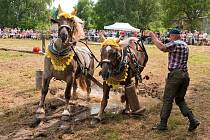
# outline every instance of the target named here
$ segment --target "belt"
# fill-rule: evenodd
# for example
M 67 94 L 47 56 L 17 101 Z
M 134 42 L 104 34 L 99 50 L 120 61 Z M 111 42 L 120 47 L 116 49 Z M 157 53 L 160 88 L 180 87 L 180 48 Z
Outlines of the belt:
M 167 69 L 171 72 L 175 70 L 182 71 L 183 72 L 187 72 L 189 70 L 183 69 L 175 69 L 169 68 Z

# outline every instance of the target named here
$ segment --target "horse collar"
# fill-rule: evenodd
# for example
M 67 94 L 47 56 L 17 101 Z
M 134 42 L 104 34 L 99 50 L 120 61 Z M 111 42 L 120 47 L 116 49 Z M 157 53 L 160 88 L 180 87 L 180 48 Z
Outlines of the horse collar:
M 70 64 L 73 59 L 74 55 L 74 53 L 75 52 L 71 51 L 70 47 L 68 47 L 64 49 L 58 51 L 55 46 L 55 43 L 51 43 L 47 48 L 46 46 L 46 57 L 50 59 L 52 64 L 53 64 L 54 71 L 55 70 L 60 71 L 64 71 L 66 67 Z
M 51 42 L 48 47 L 50 52 L 56 56 L 64 56 L 68 55 L 71 50 L 71 48 L 70 47 L 64 48 L 60 50 L 57 50 L 57 49 L 54 42 Z

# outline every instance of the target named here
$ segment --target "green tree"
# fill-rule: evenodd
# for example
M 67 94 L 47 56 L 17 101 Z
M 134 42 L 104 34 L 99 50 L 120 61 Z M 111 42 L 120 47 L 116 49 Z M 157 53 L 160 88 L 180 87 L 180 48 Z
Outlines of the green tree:
M 48 24 L 50 12 L 50 10 L 46 7 L 51 4 L 52 1 L 50 0 L 1 0 L 0 7 L 0 25 L 3 26 L 12 27 L 31 28 L 35 28 L 39 23 L 39 25 L 44 23 Z
M 93 9 L 94 5 L 93 1 L 89 0 L 80 0 L 77 5 L 77 12 L 78 10 L 77 16 L 81 18 L 81 19 L 85 21 L 85 28 L 93 28 L 95 24 L 94 20 L 94 16 L 95 14 Z
M 202 17 L 207 16 L 209 16 L 210 12 L 210 0 L 169 0 L 161 0 L 161 2 L 164 12 L 166 13 L 165 16 L 164 20 L 163 20 L 166 27 L 170 27 L 174 22 L 174 26 L 177 25 L 181 25 L 186 24 L 188 29 L 192 30 L 195 29 L 199 29 L 202 19 Z
M 160 16 L 160 11 L 159 13 L 160 8 L 160 4 L 159 0 L 113 0 L 99 0 L 96 5 L 95 9 L 97 16 L 96 23 L 98 27 L 99 28 L 103 28 L 104 25 L 107 25 L 116 22 L 127 22 L 136 27 L 141 28 L 147 28 L 151 22 L 158 20 Z

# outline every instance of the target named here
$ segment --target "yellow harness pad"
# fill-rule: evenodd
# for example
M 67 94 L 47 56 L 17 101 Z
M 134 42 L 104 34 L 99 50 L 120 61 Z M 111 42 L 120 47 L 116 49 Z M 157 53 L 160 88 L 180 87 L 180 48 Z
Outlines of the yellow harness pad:
M 119 88 L 120 87 L 120 83 L 123 82 L 125 82 L 127 78 L 128 74 L 127 71 L 128 73 L 128 65 L 126 64 L 124 69 L 119 75 L 115 75 L 111 76 L 106 80 L 105 79 L 106 85 L 107 83 L 110 87 L 111 85 L 113 89 Z
M 46 47 L 46 52 L 45 56 L 51 60 L 51 62 L 53 65 L 54 70 L 60 71 L 64 71 L 66 67 L 70 64 L 74 56 L 74 52 L 70 51 L 67 55 L 63 56 L 57 56 L 53 54 L 53 53 L 49 51 L 48 47 Z

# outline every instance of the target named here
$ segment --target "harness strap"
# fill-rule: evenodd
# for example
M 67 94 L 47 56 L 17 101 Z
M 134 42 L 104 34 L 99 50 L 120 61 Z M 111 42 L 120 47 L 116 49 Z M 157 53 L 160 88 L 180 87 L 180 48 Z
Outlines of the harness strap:
M 55 43 L 52 41 L 48 47 L 50 52 L 57 56 L 64 56 L 68 54 L 71 50 L 72 49 L 68 47 L 58 51 L 55 47 Z
M 91 56 L 99 63 L 98 59 L 97 59 L 89 47 L 86 43 L 80 40 L 79 42 L 83 43 L 88 49 L 91 53 Z
M 133 63 L 135 67 L 134 70 L 137 74 L 136 73 L 136 77 L 139 81 L 141 79 L 139 75 L 140 75 L 140 73 L 139 69 L 142 67 L 145 67 L 141 65 L 140 65 L 137 60 L 137 59 L 131 51 L 130 48 L 129 44 L 126 48 L 128 49 L 126 49 L 128 53 L 129 53 L 131 58 L 134 63 Z M 132 68 L 132 67 L 131 66 L 131 68 Z
M 83 74 L 87 76 L 88 74 L 88 68 L 82 64 L 82 63 L 79 57 L 73 47 L 72 45 L 71 47 L 76 57 L 76 60 L 79 66 L 81 71 L 82 71 Z
M 143 51 L 142 52 L 144 53 L 145 57 L 145 59 L 143 63 L 143 67 L 144 65 L 145 67 L 148 60 L 148 55 L 144 45 L 142 37 L 137 41 L 137 43 L 141 48 Z M 140 44 L 141 41 L 141 46 Z M 142 32 L 142 34 L 143 34 L 143 33 Z

